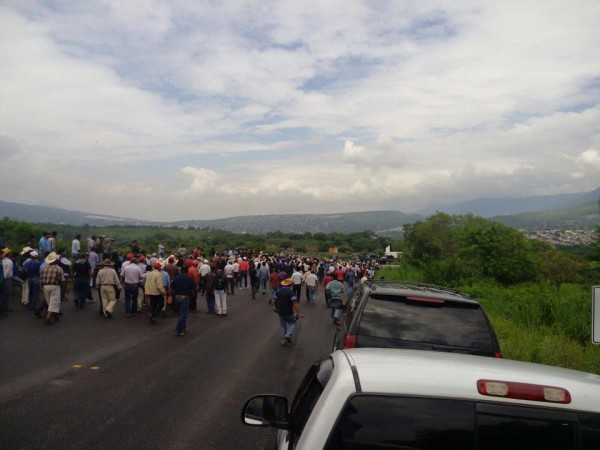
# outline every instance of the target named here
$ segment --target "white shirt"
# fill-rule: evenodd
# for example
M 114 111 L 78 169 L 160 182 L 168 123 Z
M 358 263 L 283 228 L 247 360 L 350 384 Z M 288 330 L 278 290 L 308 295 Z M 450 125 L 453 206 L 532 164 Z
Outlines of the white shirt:
M 295 271 L 292 275 L 291 277 L 293 281 L 293 283 L 297 285 L 301 284 L 303 280 L 303 276 L 301 272 L 297 271 Z
M 13 277 L 13 269 L 14 265 L 12 260 L 8 257 L 6 257 L 2 260 L 2 264 L 4 273 L 4 279 L 9 279 Z
M 77 239 L 73 239 L 71 249 L 71 253 L 72 255 L 80 253 L 80 241 Z
M 318 282 L 318 278 L 317 275 L 311 272 L 307 272 L 305 275 L 304 280 L 307 286 L 316 287 Z
M 199 274 L 202 276 L 206 276 L 211 270 L 209 265 L 204 263 L 200 266 L 199 270 Z
M 96 265 L 100 263 L 100 259 L 99 255 L 95 251 L 91 251 L 89 254 L 88 262 L 89 262 L 92 269 L 93 270 L 96 266 Z

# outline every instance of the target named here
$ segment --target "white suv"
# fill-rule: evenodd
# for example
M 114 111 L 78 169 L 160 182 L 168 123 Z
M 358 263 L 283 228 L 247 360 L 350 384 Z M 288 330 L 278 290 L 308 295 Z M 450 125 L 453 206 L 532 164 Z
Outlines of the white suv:
M 260 395 L 249 398 L 242 411 L 243 423 L 253 426 L 272 426 L 279 429 L 277 440 L 278 449 L 478 449 L 534 450 L 565 449 L 600 450 L 600 376 L 578 371 L 523 362 L 477 356 L 414 350 L 359 348 L 337 351 L 310 367 L 289 409 L 287 398 L 276 395 Z

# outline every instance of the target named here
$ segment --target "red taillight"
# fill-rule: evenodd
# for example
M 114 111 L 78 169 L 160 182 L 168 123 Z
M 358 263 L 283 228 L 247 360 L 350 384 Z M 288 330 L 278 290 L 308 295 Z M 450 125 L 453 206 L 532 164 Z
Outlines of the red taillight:
M 406 297 L 406 299 L 410 301 L 414 301 L 428 303 L 441 304 L 445 303 L 445 300 L 432 298 L 420 297 L 414 297 L 410 296 L 412 297 Z
M 571 402 L 571 397 L 569 392 L 564 388 L 549 386 L 515 382 L 492 380 L 477 380 L 477 386 L 478 392 L 482 395 L 537 401 L 567 404 Z
M 357 335 L 355 334 L 346 334 L 344 340 L 344 349 L 351 349 L 356 347 Z
M 499 352 L 494 352 L 494 357 L 497 358 L 503 358 L 503 354 L 502 353 L 498 351 Z

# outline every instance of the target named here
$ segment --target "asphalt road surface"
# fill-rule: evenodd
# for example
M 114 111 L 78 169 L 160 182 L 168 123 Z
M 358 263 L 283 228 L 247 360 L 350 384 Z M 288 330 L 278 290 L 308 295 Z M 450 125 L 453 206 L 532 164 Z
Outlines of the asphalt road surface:
M 117 303 L 113 320 L 108 320 L 98 315 L 98 301 L 87 304 L 84 310 L 76 310 L 70 301 L 62 302 L 60 323 L 46 327 L 15 298 L 11 299 L 12 314 L 0 320 L 0 449 L 140 449 L 273 449 L 275 429 L 248 427 L 241 423 L 241 407 L 249 396 L 260 393 L 279 393 L 291 397 L 311 363 L 329 354 L 335 330 L 321 296 L 317 305 L 307 305 L 303 298 L 300 305 L 301 315 L 293 345 L 282 347 L 279 341 L 277 315 L 261 293 L 252 301 L 249 289 L 243 289 L 228 297 L 229 317 L 223 318 L 206 314 L 205 298 L 199 298 L 199 312 L 188 316 L 188 334 L 182 338 L 173 336 L 177 319 L 173 312 L 153 326 L 145 314 L 126 319 L 123 301 Z

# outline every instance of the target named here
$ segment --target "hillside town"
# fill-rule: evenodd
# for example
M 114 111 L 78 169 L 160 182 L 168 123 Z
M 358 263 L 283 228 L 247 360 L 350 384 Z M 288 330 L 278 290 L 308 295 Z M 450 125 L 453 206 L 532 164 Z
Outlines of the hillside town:
M 527 238 L 542 241 L 554 246 L 566 246 L 589 245 L 596 240 L 596 231 L 588 229 L 539 229 L 537 230 L 522 230 L 527 237 Z

